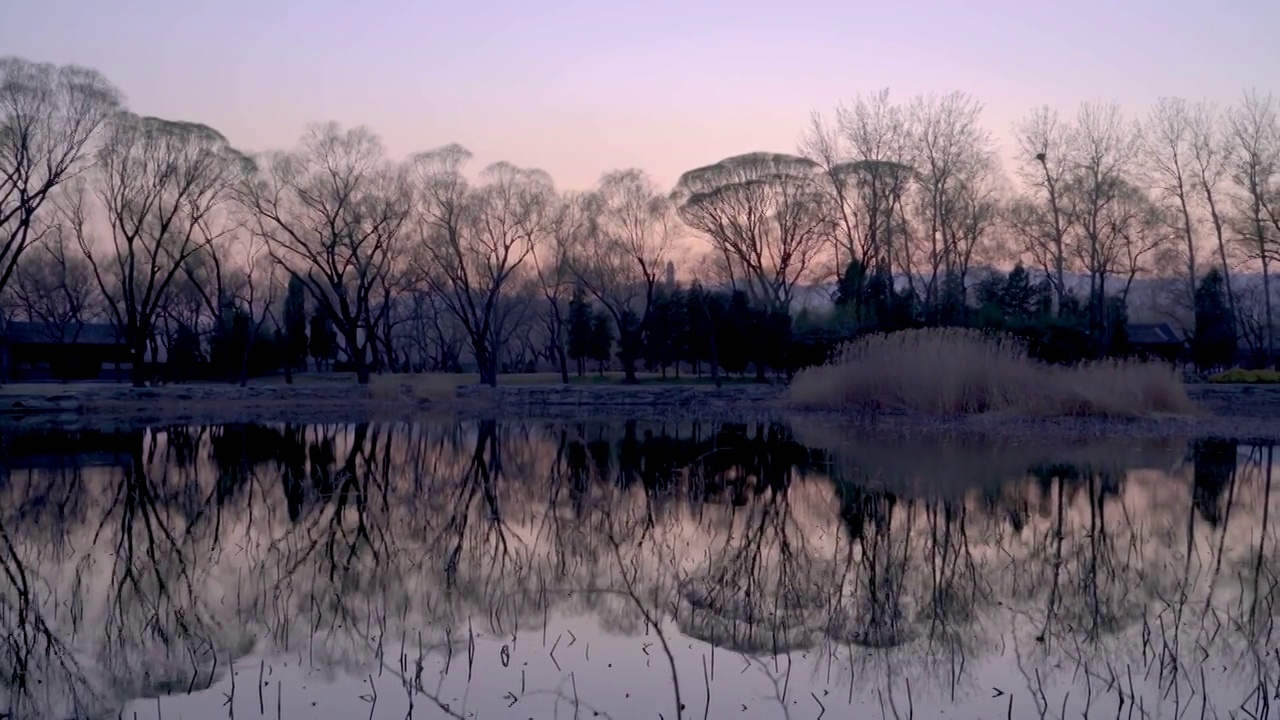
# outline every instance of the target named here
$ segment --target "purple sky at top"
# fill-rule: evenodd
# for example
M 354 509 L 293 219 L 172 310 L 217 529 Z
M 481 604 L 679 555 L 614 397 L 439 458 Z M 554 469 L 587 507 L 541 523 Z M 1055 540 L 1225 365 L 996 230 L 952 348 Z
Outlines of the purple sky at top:
M 548 170 L 563 188 L 586 188 L 608 169 L 639 165 L 666 187 L 684 170 L 752 149 L 793 152 L 810 113 L 886 86 L 901 100 L 919 92 L 964 90 L 985 103 L 984 123 L 1007 149 L 1011 124 L 1038 104 L 1050 104 L 1070 114 L 1085 100 L 1119 101 L 1134 114 L 1163 94 L 1233 103 L 1245 89 L 1280 92 L 1280 3 L 1275 0 L 1077 0 L 1070 2 L 995 0 L 901 3 L 836 0 L 653 0 L 649 2 L 445 0 L 223 0 L 219 2 L 40 0 L 6 7 L 0 27 L 0 54 L 96 67 L 122 89 L 135 112 L 210 124 L 247 152 L 292 147 L 309 121 L 367 124 L 381 135 L 394 158 L 457 141 L 475 153 L 477 165 L 500 159 Z

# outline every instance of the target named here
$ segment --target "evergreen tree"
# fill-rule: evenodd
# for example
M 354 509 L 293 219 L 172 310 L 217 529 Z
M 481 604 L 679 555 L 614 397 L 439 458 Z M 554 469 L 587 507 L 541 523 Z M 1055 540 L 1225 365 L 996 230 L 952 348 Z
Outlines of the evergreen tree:
M 316 364 L 317 369 L 322 369 L 330 366 L 337 353 L 337 335 L 332 323 L 322 309 L 317 308 L 310 319 L 310 336 L 309 343 L 310 353 Z
M 186 323 L 179 323 L 170 341 L 167 363 L 170 370 L 170 377 L 181 380 L 193 379 L 202 361 L 201 341 L 197 332 Z
M 1195 294 L 1195 327 L 1191 344 L 1193 360 L 1199 370 L 1208 371 L 1234 364 L 1237 352 L 1237 340 L 1234 321 L 1226 293 L 1224 276 L 1218 268 L 1213 268 L 1201 280 Z
M 740 374 L 744 373 L 754 356 L 754 344 L 752 334 L 753 317 L 746 293 L 737 289 L 730 296 L 722 321 L 715 323 L 719 345 L 720 365 L 727 373 Z
M 942 326 L 962 326 L 966 324 L 968 318 L 967 291 L 963 280 L 957 272 L 948 272 L 943 278 L 941 284 L 941 291 L 936 301 L 936 306 L 933 310 L 936 315 L 937 323 Z
M 664 377 L 668 366 L 674 366 L 676 378 L 680 376 L 680 363 L 686 353 L 684 345 L 688 337 L 688 326 L 689 320 L 687 303 L 684 290 L 678 288 L 666 298 L 666 312 L 664 316 L 666 324 L 665 343 L 662 354 L 662 365 Z
M 305 369 L 308 352 L 307 321 L 306 314 L 305 287 L 301 279 L 296 276 L 291 276 L 288 284 L 284 310 L 284 333 L 282 349 L 287 382 L 291 382 L 293 369 Z
M 686 322 L 683 329 L 683 337 L 679 344 L 683 350 L 682 359 L 689 363 L 696 376 L 701 376 L 703 363 L 711 359 L 710 344 L 712 330 L 708 295 L 700 285 L 695 284 L 684 296 Z
M 837 308 L 846 309 L 856 312 L 862 308 L 866 300 L 866 286 L 868 278 L 865 267 L 861 261 L 855 258 L 849 262 L 844 272 L 838 280 L 836 295 L 834 302 Z
M 603 376 L 605 365 L 610 358 L 614 337 L 611 319 L 607 313 L 593 313 L 591 317 L 591 330 L 589 336 L 589 357 L 597 362 L 599 375 Z
M 635 382 L 634 368 L 636 363 L 643 355 L 643 330 L 641 320 L 633 310 L 628 308 L 623 310 L 619 319 L 618 336 L 618 360 L 626 372 L 626 382 Z
M 1019 320 L 1026 320 L 1037 313 L 1036 303 L 1036 288 L 1031 285 L 1029 273 L 1022 264 L 1018 262 L 1004 281 L 1000 299 L 1000 303 L 1006 316 Z
M 646 368 L 651 371 L 660 368 L 664 377 L 670 367 L 674 364 L 679 372 L 679 363 L 683 356 L 681 347 L 686 331 L 684 327 L 686 309 L 682 291 L 668 291 L 664 289 L 655 298 L 654 306 L 647 319 L 645 325 L 643 352 Z
M 567 328 L 568 357 L 576 362 L 579 378 L 585 374 L 586 360 L 593 358 L 592 351 L 593 313 L 582 286 L 576 286 L 569 305 Z

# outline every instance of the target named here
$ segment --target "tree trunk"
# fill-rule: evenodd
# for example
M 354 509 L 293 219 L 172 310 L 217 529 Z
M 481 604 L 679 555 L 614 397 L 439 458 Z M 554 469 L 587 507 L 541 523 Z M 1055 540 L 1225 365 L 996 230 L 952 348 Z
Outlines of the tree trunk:
M 568 366 L 568 360 L 567 355 L 562 343 L 557 345 L 556 351 L 556 355 L 559 366 L 561 377 L 562 384 L 568 385 L 570 381 Z
M 131 373 L 132 386 L 135 388 L 142 388 L 146 386 L 146 374 L 144 362 L 146 351 L 146 340 L 139 340 L 134 342 L 134 345 L 131 351 L 132 368 Z
M 497 387 L 497 355 L 489 349 L 487 341 L 482 337 L 473 339 L 473 348 L 481 383 L 493 387 Z
M 241 359 L 241 364 L 238 383 L 241 388 L 246 387 L 249 374 L 249 362 L 253 344 L 253 340 L 261 326 L 260 324 L 258 327 L 253 329 L 253 332 L 247 340 L 244 353 Z
M 709 336 L 710 344 L 710 371 L 716 388 L 722 388 L 722 383 L 718 355 L 718 351 L 716 337 L 714 331 Z
M 1267 356 L 1267 365 L 1274 368 L 1277 366 L 1274 345 L 1273 305 L 1270 290 L 1270 265 L 1264 249 L 1262 256 L 1262 273 L 1266 326 L 1266 335 L 1265 339 Z
M 353 330 L 343 334 L 347 345 L 347 354 L 353 365 L 357 376 L 358 385 L 367 385 L 370 380 L 370 373 L 368 364 L 366 361 L 364 350 L 358 344 L 356 338 L 356 332 Z

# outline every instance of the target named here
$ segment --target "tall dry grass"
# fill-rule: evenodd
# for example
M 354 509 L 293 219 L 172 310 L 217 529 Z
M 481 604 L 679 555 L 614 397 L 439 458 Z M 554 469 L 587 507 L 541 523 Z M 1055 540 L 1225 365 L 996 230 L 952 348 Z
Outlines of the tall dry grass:
M 817 409 L 854 410 L 901 410 L 944 415 L 959 415 L 998 412 L 1043 416 L 1094 416 L 1129 417 L 1156 414 L 1189 414 L 1196 411 L 1174 369 L 1163 364 L 1112 360 L 1067 367 L 1049 365 L 1029 358 L 1023 346 L 1013 338 L 992 336 L 974 330 L 923 329 L 867 337 L 848 344 L 828 364 L 799 372 L 790 388 L 790 399 L 797 405 Z

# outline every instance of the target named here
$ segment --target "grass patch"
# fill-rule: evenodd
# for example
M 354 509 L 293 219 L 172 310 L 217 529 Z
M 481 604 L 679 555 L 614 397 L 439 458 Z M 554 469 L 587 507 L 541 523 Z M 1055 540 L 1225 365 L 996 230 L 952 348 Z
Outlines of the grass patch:
M 923 329 L 867 337 L 846 345 L 831 363 L 799 372 L 790 388 L 790 400 L 804 408 L 842 410 L 904 410 L 947 416 L 1000 412 L 1041 416 L 1139 416 L 1153 414 L 1190 414 L 1196 410 L 1175 370 L 1163 364 L 1125 361 L 1105 361 L 1070 367 L 1053 366 L 1030 359 L 1019 341 L 971 330 Z
M 1212 383 L 1229 384 L 1280 384 L 1280 371 L 1270 370 L 1249 370 L 1237 368 L 1208 377 L 1208 381 Z

